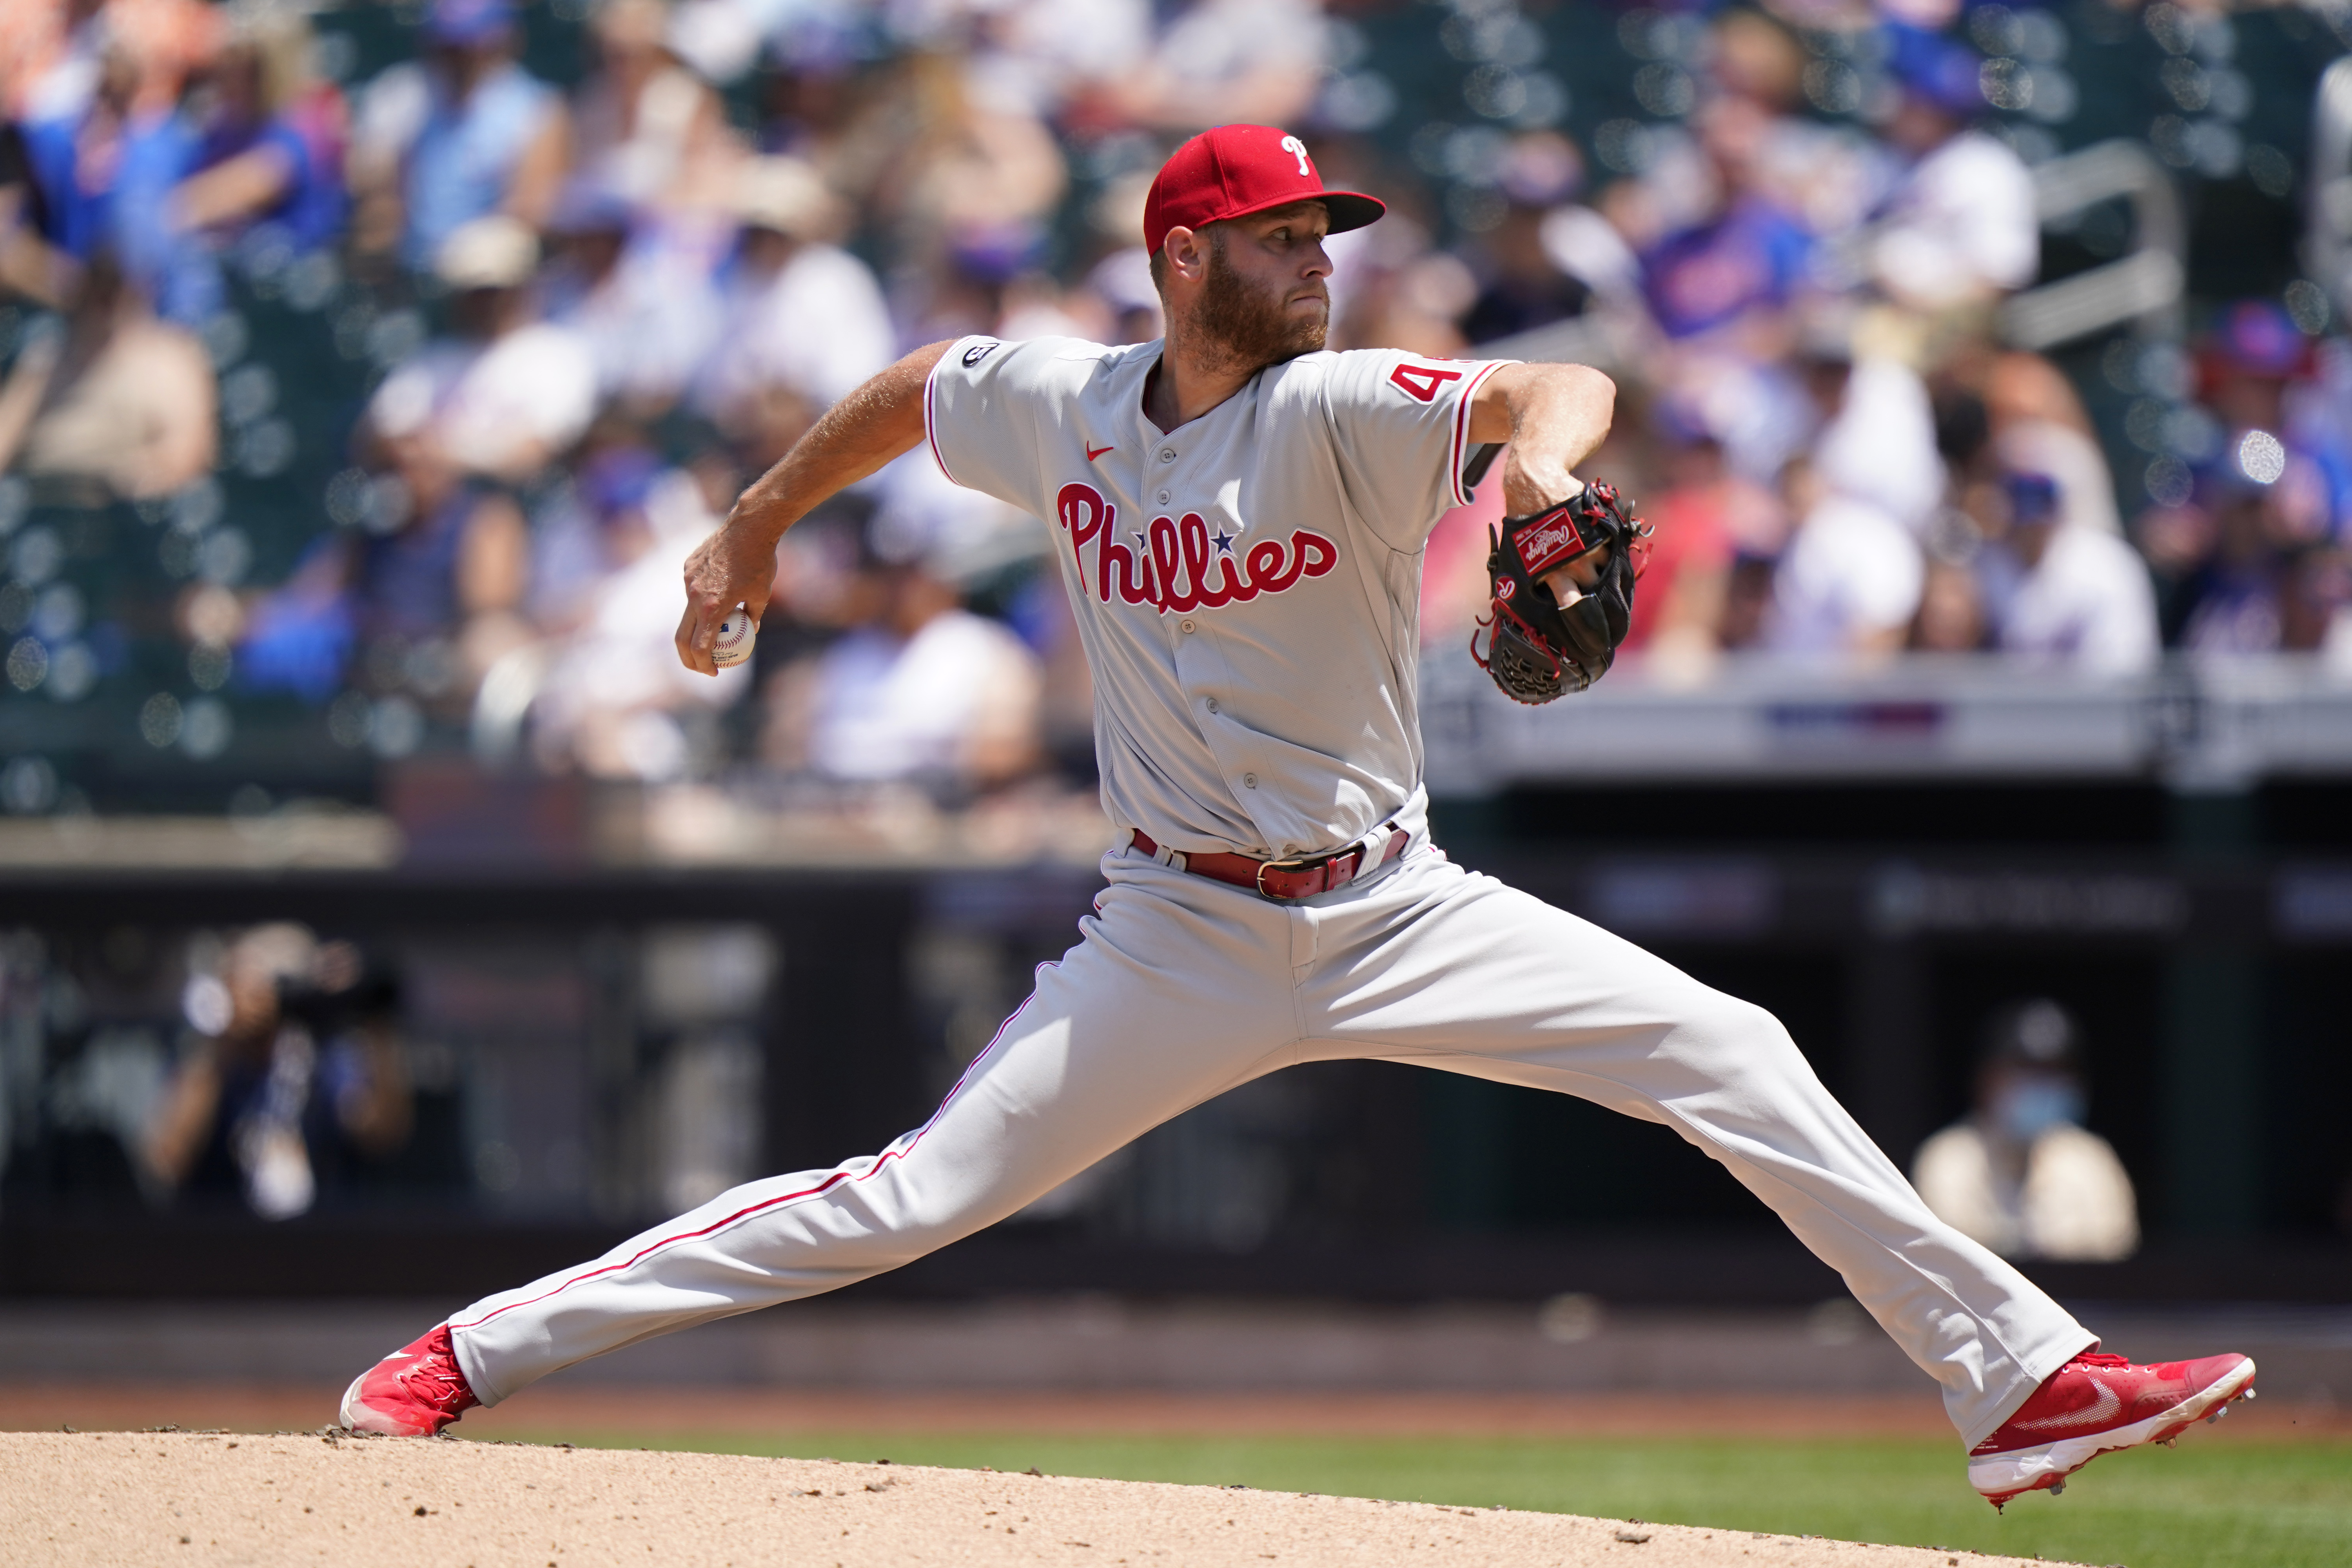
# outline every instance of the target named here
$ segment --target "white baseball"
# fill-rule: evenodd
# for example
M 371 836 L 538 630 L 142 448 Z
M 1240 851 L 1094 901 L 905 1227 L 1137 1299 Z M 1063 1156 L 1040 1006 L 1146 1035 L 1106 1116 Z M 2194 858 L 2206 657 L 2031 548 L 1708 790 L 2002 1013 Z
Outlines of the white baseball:
M 751 657 L 756 641 L 757 625 L 744 605 L 740 605 L 720 622 L 712 651 L 713 662 L 720 668 L 730 668 L 743 662 Z

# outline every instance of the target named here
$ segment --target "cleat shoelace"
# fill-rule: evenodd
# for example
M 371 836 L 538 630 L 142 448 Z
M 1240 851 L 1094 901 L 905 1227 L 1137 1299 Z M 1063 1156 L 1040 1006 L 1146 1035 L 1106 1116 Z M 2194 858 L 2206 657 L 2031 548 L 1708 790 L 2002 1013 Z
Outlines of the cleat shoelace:
M 478 1403 L 459 1373 L 454 1368 L 445 1369 L 430 1363 L 423 1363 L 395 1373 L 395 1380 L 405 1394 L 439 1413 L 454 1416 Z

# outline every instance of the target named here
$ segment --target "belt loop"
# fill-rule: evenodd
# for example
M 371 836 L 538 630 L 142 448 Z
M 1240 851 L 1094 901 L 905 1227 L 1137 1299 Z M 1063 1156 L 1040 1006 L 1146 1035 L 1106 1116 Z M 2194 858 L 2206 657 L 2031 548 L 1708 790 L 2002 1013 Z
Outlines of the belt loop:
M 1182 854 L 1164 846 L 1155 846 L 1154 858 L 1161 864 L 1181 872 L 1187 870 L 1187 858 Z

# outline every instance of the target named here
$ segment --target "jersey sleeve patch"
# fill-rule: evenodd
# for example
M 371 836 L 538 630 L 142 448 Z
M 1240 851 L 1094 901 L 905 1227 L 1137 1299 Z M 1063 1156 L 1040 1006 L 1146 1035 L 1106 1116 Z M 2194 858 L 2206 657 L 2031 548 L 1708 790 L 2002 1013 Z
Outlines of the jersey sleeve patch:
M 1393 368 L 1389 378 L 1390 382 L 1416 402 L 1426 405 L 1432 402 L 1444 384 L 1462 379 L 1465 372 L 1403 361 Z

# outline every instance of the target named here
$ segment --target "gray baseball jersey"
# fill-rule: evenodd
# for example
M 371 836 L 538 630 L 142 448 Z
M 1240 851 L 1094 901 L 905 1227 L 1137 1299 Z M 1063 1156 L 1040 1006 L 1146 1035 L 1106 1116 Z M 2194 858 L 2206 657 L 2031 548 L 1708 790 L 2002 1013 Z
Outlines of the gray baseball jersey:
M 1160 343 L 1112 348 L 1065 338 L 1008 342 L 977 336 L 954 343 L 932 371 L 925 415 L 932 452 L 950 478 L 1048 520 L 1093 676 L 1103 805 L 1111 820 L 1181 852 L 1234 851 L 1257 857 L 1317 854 L 1346 846 L 1391 818 L 1418 818 L 1425 807 L 1416 698 L 1419 591 L 1423 542 L 1443 511 L 1470 500 L 1461 488 L 1473 393 L 1502 362 L 1440 362 L 1391 351 L 1313 353 L 1266 370 L 1206 416 L 1164 433 L 1143 414 L 1145 379 L 1161 353 Z

